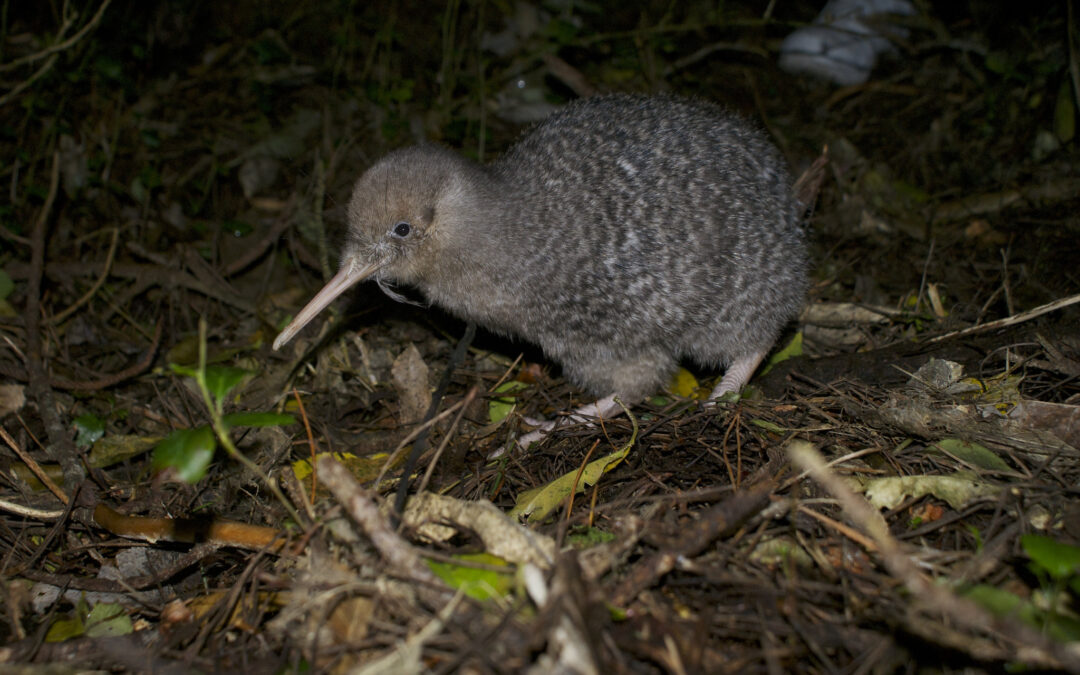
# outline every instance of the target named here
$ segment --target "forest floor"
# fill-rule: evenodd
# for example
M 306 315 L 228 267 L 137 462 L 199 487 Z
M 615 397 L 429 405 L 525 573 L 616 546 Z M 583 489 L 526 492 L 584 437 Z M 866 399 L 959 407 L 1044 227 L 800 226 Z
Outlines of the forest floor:
M 1080 154 L 1075 133 L 1080 75 L 1074 3 L 925 2 L 867 84 L 842 88 L 778 69 L 778 43 L 821 9 L 812 3 L 516 4 L 454 1 L 432 10 L 419 3 L 146 3 L 90 1 L 6 5 L 0 32 L 0 271 L 0 578 L 0 663 L 5 671 L 56 663 L 57 672 L 517 672 L 824 673 L 1080 671 L 1080 305 Z M 576 97 L 604 91 L 668 92 L 716 100 L 764 127 L 798 175 L 827 150 L 824 180 L 808 224 L 815 266 L 807 306 L 740 400 L 705 408 L 702 399 L 720 373 L 689 368 L 666 390 L 601 425 L 566 424 L 525 452 L 508 442 L 530 429 L 524 418 L 552 417 L 588 401 L 537 348 L 481 332 L 466 346 L 464 324 L 437 310 L 393 302 L 374 283 L 359 286 L 279 352 L 272 339 L 334 271 L 351 183 L 384 152 L 427 138 L 484 161 L 500 154 L 533 119 Z

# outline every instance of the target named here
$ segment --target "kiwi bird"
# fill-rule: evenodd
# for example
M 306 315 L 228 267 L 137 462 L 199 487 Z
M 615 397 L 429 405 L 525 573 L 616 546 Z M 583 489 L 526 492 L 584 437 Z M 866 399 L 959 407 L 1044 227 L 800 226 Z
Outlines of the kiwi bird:
M 781 155 L 758 129 L 710 102 L 671 97 L 606 95 L 570 103 L 526 133 L 498 159 L 485 166 L 434 144 L 396 150 L 378 161 L 358 179 L 348 206 L 348 227 L 338 272 L 274 341 L 277 350 L 346 289 L 370 277 L 394 298 L 397 284 L 415 287 L 432 303 L 488 329 L 537 343 L 571 381 L 599 399 L 577 415 L 607 415 L 618 409 L 614 397 L 632 405 L 667 383 L 682 359 L 727 370 L 710 398 L 741 389 L 805 300 L 809 262 L 800 209 Z

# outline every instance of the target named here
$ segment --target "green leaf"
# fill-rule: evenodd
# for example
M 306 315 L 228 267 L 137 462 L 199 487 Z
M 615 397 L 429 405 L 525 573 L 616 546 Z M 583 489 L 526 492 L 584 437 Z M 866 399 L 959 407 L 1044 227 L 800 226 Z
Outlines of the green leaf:
M 1064 544 L 1042 535 L 1028 534 L 1021 537 L 1021 544 L 1027 554 L 1033 561 L 1044 569 L 1054 580 L 1065 580 L 1080 575 L 1080 547 Z
M 963 592 L 963 596 L 981 605 L 995 615 L 1015 618 L 1032 627 L 1045 632 L 1054 640 L 1064 643 L 1073 643 L 1080 639 L 1080 622 L 1069 616 L 1045 611 L 1030 601 L 1024 600 L 1010 592 L 985 585 L 977 585 Z
M 967 525 L 966 528 L 971 536 L 975 540 L 976 550 L 977 553 L 981 553 L 983 549 L 984 543 L 980 529 L 978 527 L 971 525 Z
M 516 397 L 499 397 L 491 399 L 489 403 L 489 418 L 492 425 L 500 422 L 507 417 L 514 408 L 516 404 Z M 528 384 L 518 381 L 508 381 L 499 386 L 495 391 L 497 393 L 512 393 L 520 391 L 527 388 Z
M 786 430 L 782 427 L 770 421 L 756 418 L 751 420 L 751 424 L 770 432 L 777 434 L 783 434 Z
M 121 605 L 113 603 L 98 603 L 90 612 L 86 620 L 85 635 L 90 638 L 103 637 L 110 637 L 129 634 L 133 632 L 133 623 Z
M 803 547 L 793 538 L 786 535 L 775 537 L 767 537 L 760 541 L 749 553 L 750 559 L 760 564 L 772 567 L 785 567 L 793 565 L 798 568 L 809 570 L 814 568 L 815 562 Z
M 766 365 L 761 371 L 759 376 L 767 373 L 777 364 L 788 359 L 803 355 L 803 333 L 800 331 L 794 335 L 787 345 L 773 355 L 768 361 Z
M 164 439 L 157 436 L 146 437 L 134 435 L 117 435 L 113 434 L 95 441 L 88 455 L 88 464 L 95 468 L 105 468 L 111 466 L 152 449 Z
M 945 438 L 933 444 L 942 451 L 978 468 L 995 471 L 1005 472 L 1012 471 L 1006 462 L 989 449 L 977 443 L 955 438 Z
M 177 374 L 183 376 L 191 377 L 193 378 L 197 376 L 197 368 L 181 365 L 177 363 L 170 363 L 169 366 L 172 371 Z
M 65 618 L 59 619 L 51 625 L 45 638 L 47 642 L 61 642 L 76 637 L 82 636 L 85 632 L 85 618 L 89 613 L 89 607 L 85 595 L 81 595 L 72 614 Z
M 452 588 L 461 590 L 467 595 L 478 600 L 504 597 L 512 590 L 514 581 L 513 568 L 503 559 L 488 553 L 454 555 L 454 559 L 505 568 L 504 572 L 458 565 L 451 563 L 429 560 L 427 564 L 437 576 Z
M 207 425 L 192 429 L 177 430 L 156 446 L 154 451 L 152 464 L 155 470 L 173 469 L 180 479 L 188 483 L 195 483 L 204 476 L 207 468 L 213 457 L 216 446 L 216 442 L 212 431 Z
M 401 79 L 388 91 L 390 100 L 397 103 L 404 103 L 410 101 L 413 97 L 415 82 L 413 79 Z
M 13 291 L 15 286 L 14 282 L 6 271 L 0 268 L 0 300 L 6 300 Z
M 567 534 L 567 542 L 576 549 L 580 550 L 590 548 L 597 545 L 615 540 L 617 538 L 615 534 L 600 529 L 595 527 L 587 527 Z
M 216 401 L 224 401 L 230 392 L 237 386 L 249 375 L 254 373 L 251 371 L 234 367 L 213 365 L 207 367 L 205 372 L 206 384 L 211 394 Z
M 997 616 L 1005 616 L 1013 614 L 1019 611 L 1029 623 L 1032 618 L 1029 608 L 1025 608 L 1025 602 L 1015 594 L 986 585 L 977 585 L 961 593 L 963 596 L 977 603 Z
M 75 444 L 80 447 L 87 447 L 93 445 L 96 441 L 104 436 L 105 429 L 105 425 L 103 421 L 95 415 L 91 414 L 85 414 L 76 418 L 74 421 L 77 432 Z
M 146 166 L 139 172 L 139 179 L 144 187 L 151 190 L 162 186 L 162 180 L 160 174 L 156 168 L 152 166 Z
M 29 467 L 20 462 L 13 462 L 10 467 L 9 472 L 22 481 L 33 491 L 42 491 L 46 489 L 35 474 Z M 59 464 L 43 464 L 40 467 L 49 479 L 60 486 L 64 486 L 64 479 L 62 470 Z
M 124 78 L 123 66 L 122 62 L 115 58 L 107 56 L 99 56 L 94 63 L 95 70 L 103 77 L 114 82 L 121 82 Z
M 407 453 L 398 453 L 392 457 L 386 453 L 377 453 L 369 456 L 359 457 L 351 453 L 337 453 L 319 453 L 316 457 L 316 463 L 322 456 L 331 456 L 346 468 L 351 475 L 360 483 L 365 483 L 375 480 L 388 468 L 396 468 L 405 462 Z M 307 459 L 293 461 L 292 467 L 297 480 L 303 480 L 310 476 L 314 471 L 311 460 Z M 392 463 L 387 467 L 388 460 Z
M 76 615 L 75 617 L 71 618 L 58 619 L 50 626 L 45 638 L 46 642 L 54 643 L 66 641 L 66 640 L 83 635 L 85 631 L 84 625 L 80 617 Z
M 1069 616 L 1059 614 L 1055 614 L 1047 618 L 1047 624 L 1048 632 L 1051 637 L 1060 642 L 1074 645 L 1080 641 L 1080 621 Z
M 222 419 L 229 428 L 248 426 L 249 427 L 280 426 L 292 424 L 296 422 L 295 418 L 289 415 L 267 412 L 246 412 L 244 413 L 235 413 L 224 415 Z
M 599 459 L 591 461 L 580 473 L 575 469 L 554 480 L 549 484 L 528 490 L 519 494 L 509 514 L 511 518 L 526 516 L 530 522 L 540 522 L 563 503 L 572 492 L 583 492 L 587 486 L 594 485 L 604 474 L 613 469 L 627 456 L 631 448 L 629 444 L 624 448 Z

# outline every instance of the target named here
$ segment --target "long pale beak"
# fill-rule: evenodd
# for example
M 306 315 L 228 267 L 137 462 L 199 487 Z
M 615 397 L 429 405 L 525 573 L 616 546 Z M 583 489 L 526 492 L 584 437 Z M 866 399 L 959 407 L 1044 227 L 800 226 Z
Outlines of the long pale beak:
M 329 281 L 294 318 L 290 323 L 276 338 L 272 346 L 275 351 L 288 342 L 308 323 L 339 296 L 352 286 L 368 277 L 381 267 L 383 263 L 361 264 L 350 262 Z

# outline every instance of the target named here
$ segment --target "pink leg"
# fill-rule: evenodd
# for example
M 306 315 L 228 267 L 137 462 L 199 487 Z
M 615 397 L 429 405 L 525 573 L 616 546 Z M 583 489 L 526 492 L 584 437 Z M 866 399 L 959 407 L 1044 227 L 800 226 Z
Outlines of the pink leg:
M 715 400 L 727 393 L 740 391 L 750 378 L 766 354 L 766 351 L 760 351 L 735 360 L 727 369 L 721 381 L 710 394 L 710 402 Z
M 588 422 L 597 418 L 606 419 L 621 411 L 621 407 L 614 401 L 616 395 L 612 394 L 592 403 L 580 407 L 574 410 L 568 415 L 555 420 L 539 422 L 539 428 L 518 438 L 516 443 L 523 449 L 527 449 L 529 445 L 540 440 L 558 426 L 577 423 Z

